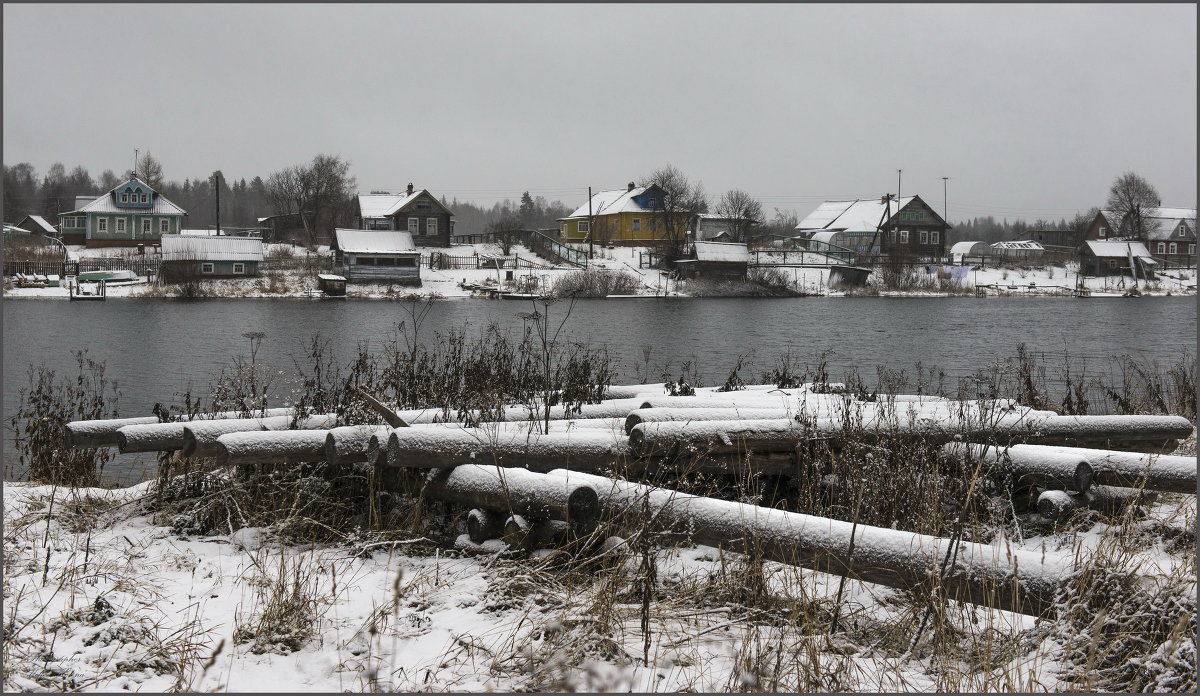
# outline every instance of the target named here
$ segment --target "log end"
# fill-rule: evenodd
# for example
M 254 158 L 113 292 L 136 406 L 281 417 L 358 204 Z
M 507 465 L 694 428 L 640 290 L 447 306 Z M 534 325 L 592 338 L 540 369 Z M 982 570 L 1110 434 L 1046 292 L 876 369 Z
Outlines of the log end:
M 575 525 L 582 526 L 594 525 L 600 519 L 601 507 L 598 492 L 590 485 L 580 485 L 573 488 L 568 496 L 567 507 L 570 522 Z

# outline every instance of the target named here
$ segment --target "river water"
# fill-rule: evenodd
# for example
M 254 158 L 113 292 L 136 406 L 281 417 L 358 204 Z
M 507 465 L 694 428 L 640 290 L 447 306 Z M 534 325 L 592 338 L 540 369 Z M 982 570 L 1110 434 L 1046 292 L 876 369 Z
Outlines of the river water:
M 622 382 L 661 381 L 664 369 L 678 374 L 682 361 L 691 361 L 704 384 L 720 384 L 741 354 L 747 357 L 740 376 L 749 383 L 787 352 L 814 367 L 825 352 L 831 379 L 841 380 L 852 366 L 873 386 L 878 365 L 916 375 L 915 366 L 936 367 L 951 377 L 967 376 L 993 362 L 1013 357 L 1020 342 L 1059 366 L 1066 351 L 1075 367 L 1086 363 L 1090 374 L 1108 374 L 1120 354 L 1159 362 L 1165 367 L 1196 347 L 1196 297 L 1113 298 L 934 298 L 632 299 L 588 300 L 551 304 L 548 318 L 555 329 L 565 317 L 561 338 L 606 347 Z M 412 327 L 411 305 L 401 301 L 305 299 L 216 299 L 193 302 L 129 298 L 96 303 L 10 299 L 3 301 L 3 404 L 6 418 L 16 410 L 29 366 L 43 364 L 63 374 L 74 374 L 74 351 L 86 348 L 90 358 L 106 362 L 106 376 L 119 382 L 121 416 L 147 415 L 154 402 L 174 403 L 188 386 L 201 393 L 237 355 L 249 359 L 248 331 L 264 333 L 256 360 L 291 375 L 293 358 L 302 359 L 313 334 L 329 340 L 338 363 L 345 364 L 362 343 L 374 352 L 395 337 L 399 321 Z M 517 334 L 524 323 L 518 315 L 536 309 L 530 301 L 451 299 L 432 302 L 418 337 L 427 342 L 438 331 L 466 327 L 470 334 L 494 323 Z M 147 460 L 121 457 L 109 473 L 125 484 L 149 471 Z

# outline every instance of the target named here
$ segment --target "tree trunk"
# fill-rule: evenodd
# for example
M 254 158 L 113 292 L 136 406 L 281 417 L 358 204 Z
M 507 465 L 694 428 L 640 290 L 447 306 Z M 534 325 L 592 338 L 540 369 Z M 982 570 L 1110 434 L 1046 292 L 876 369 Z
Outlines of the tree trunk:
M 597 471 L 621 462 L 629 456 L 628 440 L 624 436 L 599 429 L 586 429 L 575 432 L 541 434 L 483 427 L 458 429 L 410 428 L 393 430 L 386 441 L 388 466 L 410 468 L 450 468 L 464 464 L 490 464 L 505 467 L 526 468 L 532 471 L 546 471 L 558 468 Z
M 1120 515 L 1131 504 L 1150 504 L 1158 497 L 1155 491 L 1146 491 L 1130 488 L 1094 485 L 1087 493 L 1072 493 L 1060 490 L 1050 490 L 1042 492 L 1037 501 L 1037 509 L 1040 514 L 1051 519 L 1063 520 L 1076 510 L 1085 509 L 1093 509 L 1107 515 Z
M 215 458 L 219 466 L 258 464 L 281 462 L 317 462 L 326 460 L 326 445 L 329 430 L 285 430 L 281 431 L 257 431 L 228 433 L 217 437 Z
M 326 436 L 325 447 L 325 460 L 333 464 L 344 463 L 354 463 L 367 461 L 368 457 L 369 446 L 372 436 L 379 435 L 386 437 L 393 428 L 386 425 L 355 425 L 353 426 L 342 426 L 331 429 Z
M 1047 489 L 1063 489 L 1085 493 L 1092 487 L 1095 476 L 1093 467 L 1085 459 L 1070 456 L 1052 457 L 1013 455 L 1014 451 L 1027 446 L 1017 445 L 1006 448 L 990 445 L 956 442 L 944 445 L 941 451 L 944 457 L 973 463 L 981 460 L 995 468 L 996 472 L 1010 475 L 1017 485 L 1034 485 Z
M 184 457 L 215 457 L 218 453 L 217 441 L 220 436 L 228 433 L 254 431 L 275 431 L 292 429 L 293 416 L 275 416 L 266 418 L 248 419 L 230 419 L 207 422 L 192 422 L 185 425 L 182 453 Z M 294 429 L 301 430 L 327 430 L 336 424 L 336 414 L 322 414 L 299 419 Z
M 244 411 L 227 411 L 213 414 L 199 414 L 193 419 L 184 416 L 175 421 L 164 423 L 156 416 L 114 419 L 105 419 L 73 421 L 66 424 L 66 440 L 68 448 L 89 448 L 119 445 L 118 431 L 124 427 L 135 425 L 170 425 L 189 422 L 189 420 L 206 420 L 240 418 L 244 415 Z M 266 416 L 287 415 L 293 412 L 291 408 L 267 409 Z M 152 450 L 129 450 L 133 451 L 154 451 Z
M 569 477 L 555 476 L 518 469 L 508 469 L 482 465 L 464 465 L 453 469 L 432 471 L 424 479 L 422 494 L 429 498 L 473 508 L 477 508 L 504 513 L 506 518 L 515 513 L 534 518 L 555 519 L 586 527 L 595 524 L 599 517 L 601 510 L 597 493 L 590 483 L 577 481 Z
M 486 509 L 476 508 L 468 512 L 467 523 L 468 536 L 472 542 L 480 544 L 487 540 L 500 537 L 505 532 L 505 515 Z
M 801 514 L 752 505 L 690 495 L 582 473 L 555 471 L 552 475 L 567 475 L 572 481 L 591 482 L 606 510 L 618 516 L 617 522 L 627 529 L 671 533 L 689 537 L 693 542 L 723 548 L 766 560 L 795 565 L 906 590 L 926 591 L 937 574 L 952 540 Z M 949 598 L 1034 615 L 1047 614 L 1052 610 L 1056 591 L 1072 569 L 1070 557 L 1054 552 L 1038 552 L 961 542 L 942 580 Z M 853 558 L 849 552 L 852 529 L 854 536 Z

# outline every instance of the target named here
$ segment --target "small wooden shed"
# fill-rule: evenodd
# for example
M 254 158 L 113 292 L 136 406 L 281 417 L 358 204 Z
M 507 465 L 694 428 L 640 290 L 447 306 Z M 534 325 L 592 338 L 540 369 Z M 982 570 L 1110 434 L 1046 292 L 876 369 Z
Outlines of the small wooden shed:
M 1115 240 L 1103 241 L 1087 240 L 1081 248 L 1080 270 L 1083 275 L 1090 276 L 1122 275 L 1128 273 L 1132 273 L 1131 269 L 1135 268 L 1138 275 L 1144 278 L 1153 278 L 1157 265 L 1150 253 L 1141 242 L 1128 240 Z
M 420 285 L 420 255 L 409 232 L 390 230 L 359 230 L 338 228 L 335 232 L 332 248 L 343 275 L 351 282 L 384 282 Z
M 750 257 L 748 246 L 743 243 L 715 242 L 698 241 L 693 244 L 693 248 L 689 258 L 677 261 L 676 266 L 683 278 L 696 278 L 745 279 Z

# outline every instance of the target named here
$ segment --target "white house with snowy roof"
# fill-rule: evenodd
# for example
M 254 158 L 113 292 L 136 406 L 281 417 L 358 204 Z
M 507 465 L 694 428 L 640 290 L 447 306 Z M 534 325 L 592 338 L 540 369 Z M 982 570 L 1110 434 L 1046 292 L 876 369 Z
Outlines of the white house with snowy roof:
M 69 212 L 59 214 L 60 228 L 64 244 L 82 244 L 88 247 L 129 246 L 158 243 L 163 235 L 176 234 L 183 228 L 186 212 L 135 176 L 127 181 Z
M 950 226 L 917 195 L 899 198 L 889 195 L 876 199 L 861 199 L 824 202 L 798 224 L 796 228 L 800 235 L 852 250 L 861 255 L 893 255 L 916 259 L 944 257 L 946 233 Z
M 356 201 L 356 216 L 361 230 L 387 231 L 407 231 L 417 247 L 449 247 L 452 239 L 454 219 L 453 212 L 426 189 L 416 190 L 410 182 L 404 194 L 358 194 Z

